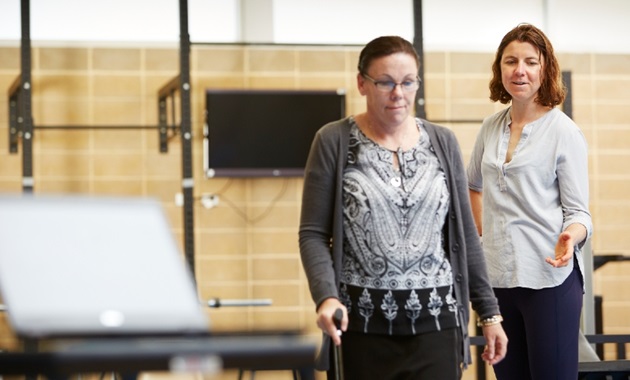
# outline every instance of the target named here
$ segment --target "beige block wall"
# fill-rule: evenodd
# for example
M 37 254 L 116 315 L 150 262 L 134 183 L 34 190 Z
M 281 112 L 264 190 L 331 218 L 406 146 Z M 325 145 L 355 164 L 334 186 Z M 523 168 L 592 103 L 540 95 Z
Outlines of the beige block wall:
M 258 308 L 207 310 L 217 330 L 250 329 L 298 329 L 317 338 L 314 311 L 299 258 L 297 239 L 302 179 L 205 179 L 202 171 L 204 94 L 206 88 L 347 89 L 347 114 L 359 113 L 366 107 L 356 88 L 356 63 L 360 47 L 193 45 L 191 56 L 193 159 L 196 197 L 204 193 L 218 193 L 220 205 L 208 211 L 195 203 L 195 230 L 196 276 L 202 298 L 273 298 L 273 306 Z M 175 193 L 181 191 L 181 150 L 179 137 L 171 138 L 167 154 L 159 153 L 157 130 L 43 129 L 47 126 L 72 125 L 157 125 L 157 90 L 178 74 L 179 58 L 177 49 L 137 47 L 34 47 L 32 51 L 33 113 L 35 126 L 33 166 L 36 192 L 110 194 L 158 197 L 163 203 L 173 224 L 173 232 L 181 239 L 183 232 L 182 211 L 174 202 Z M 630 253 L 630 220 L 630 173 L 627 163 L 630 158 L 630 124 L 627 111 L 630 104 L 630 55 L 560 54 L 562 70 L 572 70 L 574 118 L 588 139 L 590 159 L 591 207 L 595 229 L 592 243 L 595 254 Z M 427 117 L 454 129 L 467 160 L 480 125 L 479 120 L 505 106 L 488 101 L 488 85 L 492 53 L 432 52 L 425 54 L 425 84 Z M 0 90 L 0 145 L 0 192 L 21 192 L 21 154 L 8 153 L 8 89 L 19 73 L 19 48 L 0 47 Z M 630 297 L 626 291 L 629 263 L 611 263 L 594 273 L 594 291 L 604 297 L 604 327 L 606 333 L 630 333 Z M 0 315 L 0 348 L 17 344 L 2 316 Z M 259 374 L 260 378 L 281 378 L 285 374 Z M 466 123 L 446 122 L 461 119 L 478 121 Z M 464 377 L 473 379 L 474 366 Z

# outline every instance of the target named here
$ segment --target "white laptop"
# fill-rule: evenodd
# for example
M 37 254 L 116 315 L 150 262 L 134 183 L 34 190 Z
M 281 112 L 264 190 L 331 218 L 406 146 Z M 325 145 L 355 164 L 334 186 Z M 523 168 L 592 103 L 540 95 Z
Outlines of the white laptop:
M 56 196 L 32 195 L 0 195 L 0 292 L 12 328 L 18 336 L 36 338 L 74 336 L 179 334 L 208 332 L 209 323 L 197 294 L 193 278 L 173 236 L 169 223 L 159 202 L 153 199 L 120 197 Z

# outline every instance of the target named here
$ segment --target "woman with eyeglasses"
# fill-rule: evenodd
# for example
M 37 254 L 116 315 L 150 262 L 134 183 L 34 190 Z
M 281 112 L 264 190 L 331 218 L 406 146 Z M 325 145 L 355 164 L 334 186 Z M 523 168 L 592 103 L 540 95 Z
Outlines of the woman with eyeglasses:
M 588 206 L 588 157 L 585 137 L 576 124 L 556 106 L 563 102 L 566 94 L 558 62 L 551 43 L 544 33 L 533 25 L 521 24 L 509 31 L 499 44 L 492 67 L 493 76 L 490 82 L 490 99 L 510 106 L 484 119 L 467 169 L 472 207 L 487 258 L 490 279 L 506 319 L 504 327 L 510 339 L 508 356 L 493 369 L 500 380 L 519 380 L 576 379 L 578 375 L 579 326 L 582 306 L 584 261 L 581 249 L 592 232 L 592 221 Z
M 387 36 L 374 39 L 361 50 L 358 65 L 357 84 L 359 92 L 366 98 L 366 111 L 322 126 L 313 140 L 305 172 L 299 238 L 301 257 L 317 312 L 317 324 L 325 335 L 317 365 L 320 370 L 328 370 L 328 379 L 334 379 L 342 367 L 345 379 L 427 379 L 456 380 L 462 377 L 462 368 L 471 362 L 468 335 L 469 303 L 476 312 L 487 344 L 482 357 L 491 365 L 505 357 L 507 342 L 497 301 L 487 278 L 485 262 L 470 207 L 466 176 L 459 146 L 451 130 L 414 117 L 414 99 L 419 86 L 419 57 L 412 44 L 400 37 Z M 339 308 L 342 314 L 339 333 L 332 318 Z

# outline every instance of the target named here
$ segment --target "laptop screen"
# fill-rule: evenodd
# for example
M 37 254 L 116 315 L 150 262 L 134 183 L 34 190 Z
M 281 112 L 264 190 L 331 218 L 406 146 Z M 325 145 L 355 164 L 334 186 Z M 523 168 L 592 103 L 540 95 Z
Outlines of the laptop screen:
M 19 336 L 48 337 L 73 335 L 150 334 L 201 332 L 208 330 L 207 316 L 197 295 L 193 278 L 173 236 L 171 228 L 159 202 L 151 199 L 123 197 L 54 196 L 26 195 L 6 196 L 0 196 L 0 290 L 12 327 Z

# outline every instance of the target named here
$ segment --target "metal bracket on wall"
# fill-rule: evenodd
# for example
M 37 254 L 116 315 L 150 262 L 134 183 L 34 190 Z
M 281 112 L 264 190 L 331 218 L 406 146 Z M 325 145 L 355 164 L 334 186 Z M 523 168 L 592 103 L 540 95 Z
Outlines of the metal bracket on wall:
M 10 87 L 9 92 L 9 126 L 8 130 L 9 152 L 15 155 L 18 151 L 18 147 L 19 137 L 22 131 L 21 123 L 22 119 L 19 112 L 18 107 L 19 102 L 18 97 L 20 93 L 19 90 L 19 86 L 21 82 L 21 78 L 18 76 Z
M 93 129 L 120 130 L 143 129 L 158 129 L 159 149 L 161 153 L 168 153 L 168 141 L 179 134 L 181 128 L 177 123 L 177 118 L 175 100 L 177 91 L 179 87 L 179 77 L 175 77 L 165 85 L 158 92 L 158 113 L 159 125 L 155 126 L 125 125 L 51 125 L 41 126 L 31 125 L 31 130 L 39 129 L 44 130 L 78 130 Z M 20 139 L 26 137 L 25 124 L 27 113 L 24 103 L 28 95 L 22 91 L 22 79 L 19 75 L 9 88 L 9 127 L 8 132 L 9 152 L 12 154 L 17 154 L 19 150 L 19 145 Z M 32 139 L 32 133 L 30 133 L 28 138 Z M 169 122 L 169 112 L 170 114 L 170 125 Z
M 179 128 L 169 127 L 168 122 L 169 110 L 170 108 L 171 119 L 171 126 L 175 126 L 177 117 L 176 112 L 177 108 L 175 102 L 176 97 L 175 95 L 179 89 L 180 85 L 180 77 L 177 76 L 172 79 L 158 91 L 158 108 L 159 132 L 159 146 L 160 152 L 164 153 L 168 152 L 168 141 L 182 130 Z M 173 131 L 173 133 L 170 137 L 168 133 L 169 129 Z M 168 101 L 170 98 L 170 107 Z

